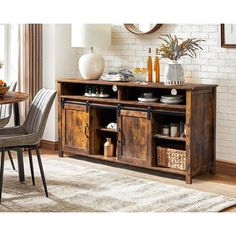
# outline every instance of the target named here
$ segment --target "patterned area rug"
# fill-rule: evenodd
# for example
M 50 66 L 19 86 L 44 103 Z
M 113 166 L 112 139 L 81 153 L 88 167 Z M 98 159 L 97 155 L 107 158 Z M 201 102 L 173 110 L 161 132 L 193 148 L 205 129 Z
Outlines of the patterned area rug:
M 79 165 L 78 160 L 67 158 L 60 159 L 50 158 L 43 158 L 43 162 L 49 190 L 50 197 L 46 198 L 44 194 L 43 188 L 38 170 L 36 159 L 34 159 L 36 180 L 36 186 L 32 186 L 27 159 L 25 159 L 26 181 L 24 184 L 19 183 L 17 173 L 11 169 L 10 163 L 6 161 L 4 178 L 3 197 L 2 205 L 0 205 L 0 212 L 217 212 L 236 204 L 236 198 L 228 198 L 220 195 L 197 191 L 186 188 L 169 185 L 134 177 L 127 176 L 122 174 L 116 174 L 98 169 L 93 169 Z

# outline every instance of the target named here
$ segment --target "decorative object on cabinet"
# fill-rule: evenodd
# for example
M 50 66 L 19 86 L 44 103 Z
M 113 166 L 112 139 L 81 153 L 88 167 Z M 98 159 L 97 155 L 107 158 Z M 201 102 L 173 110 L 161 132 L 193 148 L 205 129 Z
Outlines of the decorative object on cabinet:
M 104 71 L 105 64 L 104 59 L 101 55 L 95 53 L 93 47 L 107 47 L 111 45 L 111 24 L 72 24 L 71 39 L 72 37 L 72 47 L 90 47 L 90 52 L 80 57 L 79 62 L 79 70 L 83 78 L 87 80 L 95 80 L 100 78 Z
M 226 48 L 236 48 L 236 24 L 221 24 L 221 47 Z
M 165 136 L 169 136 L 170 130 L 170 129 L 169 125 L 165 124 L 166 125 L 163 125 L 162 131 L 162 135 Z
M 116 157 L 106 157 L 106 161 L 135 166 L 166 173 L 175 174 L 185 177 L 186 183 L 190 184 L 194 176 L 210 172 L 211 174 L 215 174 L 215 151 L 216 143 L 215 139 L 216 115 L 216 89 L 217 85 L 197 84 L 186 84 L 179 86 L 166 86 L 161 83 L 146 83 L 146 84 L 134 82 L 124 83 L 120 82 L 94 81 L 79 79 L 65 79 L 58 82 L 59 155 L 62 156 L 66 152 L 100 160 L 104 160 L 104 144 L 107 138 L 111 138 L 116 150 Z M 158 164 L 156 147 L 161 147 L 186 151 L 185 169 L 161 166 Z M 153 94 L 153 97 L 162 96 L 171 92 L 172 89 L 176 89 L 178 94 L 183 96 L 183 103 L 179 104 L 169 104 L 158 102 L 146 102 L 140 103 L 137 98 L 144 94 Z M 112 87 L 116 85 L 117 91 L 109 98 L 94 98 L 80 96 L 86 85 L 101 87 L 99 86 L 107 87 L 112 94 Z M 165 136 L 162 134 L 164 124 L 176 123 L 179 127 L 181 122 L 186 123 L 186 127 L 185 136 L 181 137 L 180 130 L 177 137 Z M 117 123 L 117 129 L 108 129 L 107 125 L 112 122 Z
M 179 136 L 178 125 L 177 123 L 170 123 L 170 136 L 173 137 L 178 137 Z
M 110 129 L 117 130 L 117 123 L 112 122 L 110 123 L 106 126 L 109 130 Z
M 104 157 L 113 157 L 114 155 L 114 144 L 112 143 L 112 139 L 110 138 L 106 138 L 106 141 L 104 145 Z
M 151 48 L 149 48 L 149 50 L 147 60 L 147 82 L 152 82 L 152 76 L 153 72 L 152 63 Z
M 158 146 L 157 149 L 157 162 L 159 166 L 160 166 L 177 169 L 181 170 L 185 170 L 186 168 L 186 151 L 177 149 L 169 148 Z
M 101 80 L 115 82 L 128 82 L 133 81 L 133 78 L 134 76 L 130 70 L 126 69 L 121 69 L 123 70 L 115 71 L 108 71 L 108 73 L 105 73 L 101 76 Z
M 155 32 L 163 25 L 161 24 L 124 24 L 125 28 L 130 32 L 134 34 L 141 35 L 150 34 Z
M 178 63 L 178 61 L 174 60 L 172 60 L 166 65 L 164 75 L 164 81 L 165 85 L 182 85 L 184 82 L 184 72 L 182 64 Z
M 158 101 L 158 98 L 151 98 L 139 97 L 138 100 L 140 102 L 154 102 Z
M 160 81 L 160 65 L 158 55 L 158 49 L 156 49 L 156 53 L 154 62 L 154 66 L 155 78 L 154 82 L 159 83 Z
M 171 104 L 178 104 L 184 102 L 184 98 L 183 95 L 163 95 L 160 100 L 162 103 Z
M 104 87 L 91 86 L 87 86 L 86 85 L 85 90 L 84 96 L 88 97 L 101 98 L 107 98 L 111 96 L 107 93 L 105 91 Z
M 163 42 L 158 50 L 158 54 L 159 54 L 161 58 L 167 58 L 171 60 L 169 64 L 166 65 L 164 79 L 166 85 L 170 85 L 175 84 L 179 85 L 184 83 L 184 71 L 182 65 L 183 64 L 178 63 L 178 60 L 185 56 L 188 56 L 193 58 L 196 57 L 196 51 L 201 50 L 202 50 L 201 45 L 200 47 L 199 43 L 205 41 L 201 39 L 191 38 L 190 38 L 186 40 L 179 38 L 175 35 L 166 34 L 161 37 L 159 37 Z
M 157 97 L 153 97 L 153 93 L 145 93 L 141 94 L 141 97 L 138 97 L 138 101 L 143 102 L 155 102 L 159 100 L 159 98 Z
M 139 80 L 137 81 L 145 82 L 147 79 L 147 64 L 145 62 L 141 61 L 135 61 L 133 68 L 133 73 L 135 77 L 135 79 Z

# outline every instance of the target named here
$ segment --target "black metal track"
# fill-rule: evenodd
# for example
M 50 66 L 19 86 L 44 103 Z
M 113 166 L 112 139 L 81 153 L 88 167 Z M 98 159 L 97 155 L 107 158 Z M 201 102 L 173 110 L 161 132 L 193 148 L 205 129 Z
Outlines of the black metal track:
M 153 109 L 152 107 L 145 108 L 141 108 L 131 107 L 125 106 L 121 104 L 115 105 L 103 105 L 95 103 L 92 103 L 88 101 L 84 102 L 72 101 L 65 101 L 64 99 L 63 104 L 63 108 L 65 104 L 72 104 L 86 106 L 92 107 L 96 107 L 108 109 L 119 109 L 124 110 L 139 111 L 143 112 L 156 113 L 168 115 L 183 116 L 185 116 L 186 113 L 185 112 L 177 111 L 169 111 L 157 109 Z

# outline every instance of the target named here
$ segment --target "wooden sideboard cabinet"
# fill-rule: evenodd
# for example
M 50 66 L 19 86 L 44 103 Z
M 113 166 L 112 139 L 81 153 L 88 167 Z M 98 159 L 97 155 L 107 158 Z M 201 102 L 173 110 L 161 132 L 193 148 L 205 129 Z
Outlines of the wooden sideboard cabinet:
M 58 121 L 59 143 L 59 156 L 63 157 L 64 152 L 101 160 L 115 162 L 128 165 L 135 166 L 172 174 L 184 176 L 187 183 L 192 183 L 192 177 L 206 173 L 215 174 L 216 144 L 216 85 L 196 84 L 185 84 L 181 86 L 166 86 L 162 83 L 115 82 L 96 81 L 79 79 L 64 79 L 57 81 L 58 89 Z M 167 104 L 159 102 L 139 102 L 138 99 L 143 93 L 151 93 L 156 97 L 160 97 L 164 95 L 170 95 L 172 89 L 176 89 L 178 94 L 183 96 L 183 102 L 180 104 Z M 184 125 L 185 129 L 184 136 L 179 133 L 176 137 L 164 136 L 162 132 L 163 126 L 173 124 Z M 104 144 L 107 138 L 111 138 L 115 148 L 114 157 L 104 157 Z M 101 91 L 110 96 L 106 98 L 85 96 L 85 91 Z M 168 149 L 168 156 L 163 155 L 158 152 L 158 148 Z M 117 129 L 110 129 L 106 126 L 112 122 L 117 124 Z M 172 155 L 175 152 L 184 154 L 178 154 L 176 159 L 176 154 Z M 182 163 L 182 167 L 179 167 L 178 163 Z

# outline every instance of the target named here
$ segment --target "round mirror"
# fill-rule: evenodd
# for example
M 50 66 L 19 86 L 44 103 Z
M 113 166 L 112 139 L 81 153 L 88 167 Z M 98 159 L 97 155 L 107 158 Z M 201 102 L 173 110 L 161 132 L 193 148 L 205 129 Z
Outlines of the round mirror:
M 138 35 L 141 35 L 153 33 L 159 29 L 162 25 L 163 24 L 146 24 L 142 23 L 140 24 L 124 24 L 125 28 L 130 32 Z

